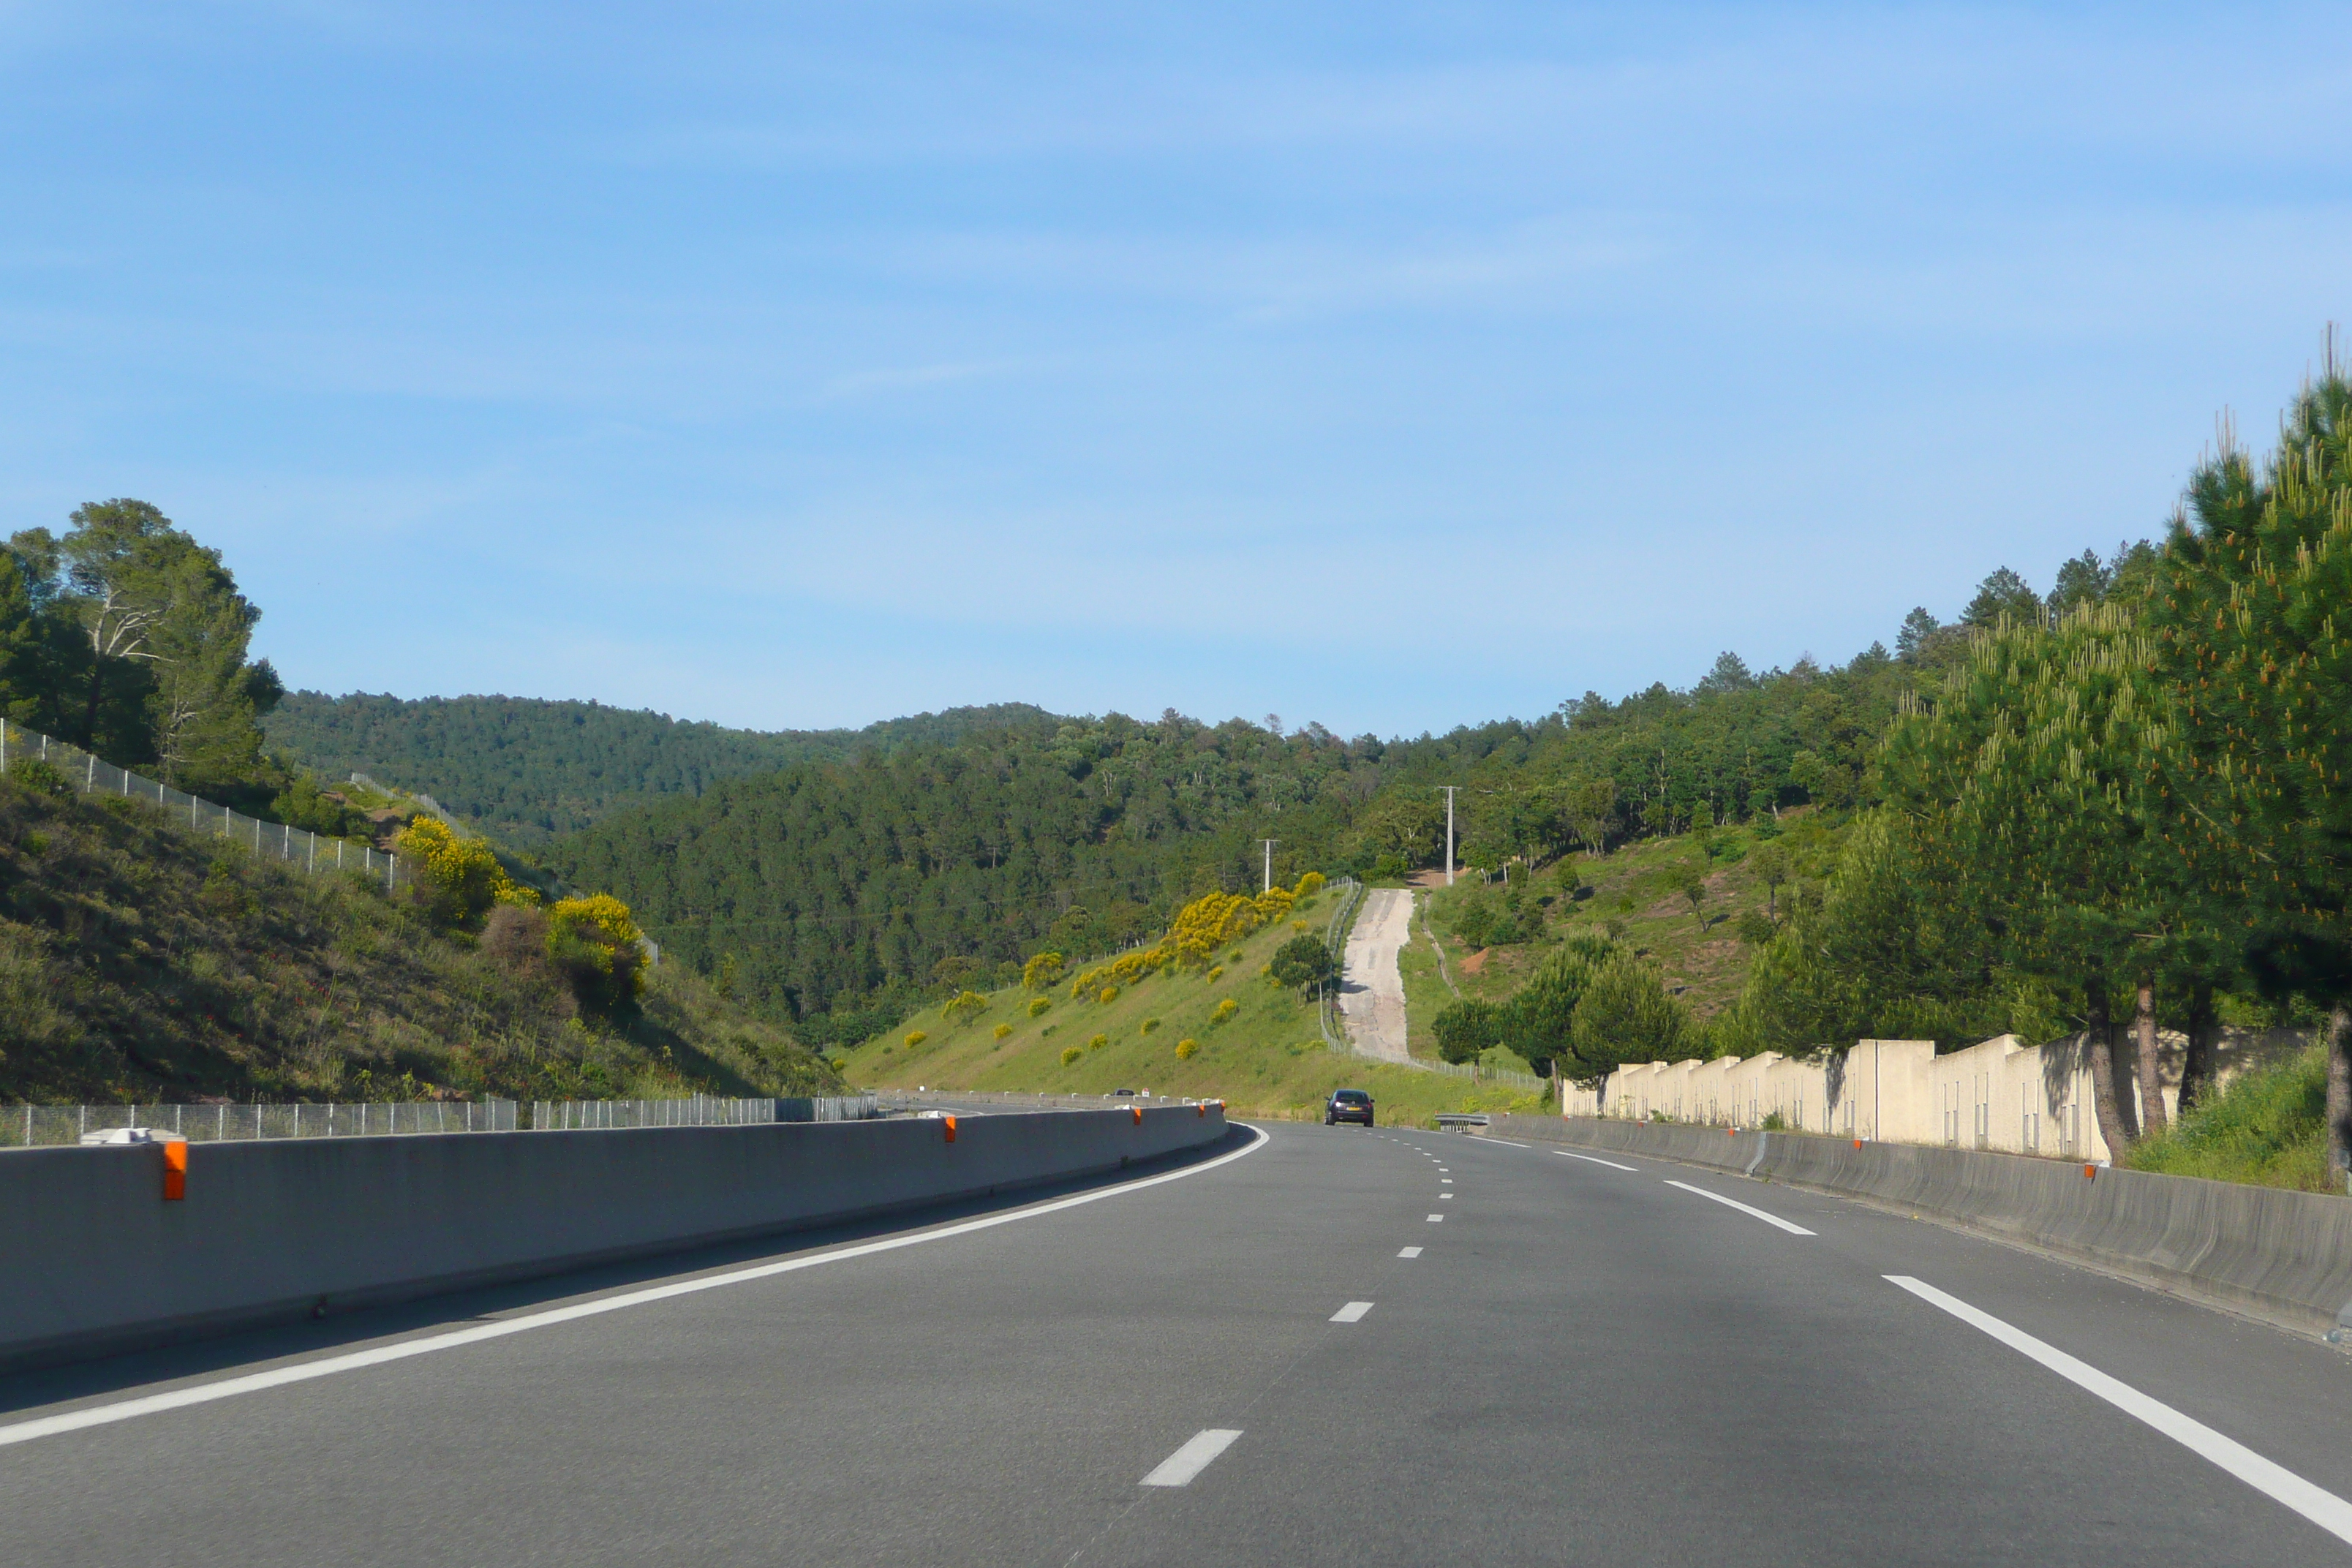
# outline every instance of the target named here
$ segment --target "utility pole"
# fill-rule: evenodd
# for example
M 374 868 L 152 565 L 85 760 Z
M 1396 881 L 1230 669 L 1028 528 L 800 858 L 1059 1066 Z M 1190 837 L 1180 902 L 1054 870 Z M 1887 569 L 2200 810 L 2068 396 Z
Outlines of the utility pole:
M 1269 838 L 1261 841 L 1265 851 L 1265 864 L 1263 890 L 1271 891 L 1271 850 L 1274 846 L 1281 841 Z
M 1453 887 L 1454 880 L 1454 796 L 1457 786 L 1440 786 L 1447 794 L 1447 824 L 1445 862 L 1445 879 L 1447 887 Z

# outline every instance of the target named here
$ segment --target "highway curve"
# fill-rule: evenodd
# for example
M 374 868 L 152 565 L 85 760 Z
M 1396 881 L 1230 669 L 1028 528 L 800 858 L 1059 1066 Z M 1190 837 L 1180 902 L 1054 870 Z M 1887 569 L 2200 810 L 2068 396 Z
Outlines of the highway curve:
M 2317 1563 L 2351 1559 L 2352 1445 L 2345 1442 L 2352 1361 L 2329 1348 L 2028 1254 L 1857 1204 L 1668 1164 L 1396 1130 L 1275 1126 L 1205 1160 L 999 1208 L 590 1276 L 0 1381 L 0 1555 L 16 1563 L 1426 1563 L 1438 1561 L 1614 1564 Z

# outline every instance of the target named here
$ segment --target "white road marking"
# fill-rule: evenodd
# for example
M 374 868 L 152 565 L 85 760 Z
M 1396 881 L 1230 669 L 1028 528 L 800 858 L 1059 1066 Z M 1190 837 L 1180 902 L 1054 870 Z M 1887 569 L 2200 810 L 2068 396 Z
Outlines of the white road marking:
M 1334 1322 L 1351 1323 L 1359 1321 L 1372 1309 L 1374 1303 L 1368 1301 L 1349 1301 L 1328 1321 Z
M 1184 1488 L 1242 1434 L 1238 1429 L 1202 1429 L 1139 1481 L 1144 1487 Z
M 1570 1152 L 1555 1150 L 1555 1153 L 1606 1166 L 1619 1171 L 1634 1172 L 1637 1168 L 1629 1166 L 1587 1155 L 1573 1153 Z
M 1818 1234 L 1779 1216 L 1732 1199 L 1678 1181 L 1670 1181 L 1664 1184 L 1696 1194 L 1740 1211 L 1794 1235 L 1813 1236 Z
M 961 1222 L 933 1230 L 860 1244 L 831 1251 L 685 1280 L 476 1325 L 460 1330 L 283 1366 L 262 1372 L 0 1426 L 0 1447 L 383 1364 L 679 1297 L 969 1234 L 1094 1203 L 1107 1198 L 1195 1175 L 1248 1155 L 1271 1140 L 1263 1130 L 1237 1122 L 1255 1136 L 1249 1146 L 1191 1167 L 1060 1199 L 1014 1212 Z
M 1417 1246 L 1403 1247 L 1397 1256 L 1401 1258 L 1415 1258 L 1422 1255 L 1423 1248 Z
M 1426 1216 L 1429 1223 L 1441 1223 L 1444 1216 L 1440 1213 L 1432 1213 Z
M 1532 1146 L 1507 1141 L 1487 1138 L 1481 1138 L 1477 1142 L 1521 1149 L 1527 1149 Z
M 1454 1194 L 1442 1194 L 1438 1195 L 1440 1201 L 1450 1201 Z
M 2015 1350 L 2141 1421 L 2347 1542 L 2352 1542 L 2352 1503 L 2307 1481 L 2225 1436 L 2024 1331 L 1913 1277 L 1889 1275 L 1883 1278 Z
M 1442 1178 L 1442 1184 L 1453 1184 L 1450 1177 L 1445 1178 Z

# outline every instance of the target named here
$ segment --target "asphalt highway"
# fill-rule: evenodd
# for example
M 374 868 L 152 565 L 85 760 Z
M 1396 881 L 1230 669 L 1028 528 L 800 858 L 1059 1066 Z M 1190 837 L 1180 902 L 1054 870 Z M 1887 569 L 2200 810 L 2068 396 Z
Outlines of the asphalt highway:
M 2352 1561 L 2352 1358 L 2324 1345 L 2026 1253 L 1857 1204 L 1655 1162 L 1433 1133 L 1274 1125 L 1193 1162 L 878 1230 L 819 1235 L 72 1368 L 0 1381 L 0 1559 L 11 1563 L 1424 1563 L 1436 1561 L 1615 1564 L 1969 1563 L 2294 1564 Z

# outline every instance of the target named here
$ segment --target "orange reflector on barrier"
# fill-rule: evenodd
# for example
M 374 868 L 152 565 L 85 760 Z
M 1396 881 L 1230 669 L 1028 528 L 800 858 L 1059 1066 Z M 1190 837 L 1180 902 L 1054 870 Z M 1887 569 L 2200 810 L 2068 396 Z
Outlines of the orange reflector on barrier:
M 184 1201 L 185 1194 L 185 1175 L 187 1165 L 187 1143 L 181 1141 L 173 1141 L 163 1144 L 163 1201 Z
M 950 1114 L 941 1118 L 945 1143 L 954 1143 L 957 1136 L 957 1118 Z
M 1140 1106 L 1130 1107 L 1135 1124 L 1140 1125 L 1143 1120 L 1142 1110 Z
M 1205 1119 L 1205 1103 L 1196 1103 L 1196 1116 Z
M 2090 1163 L 2085 1163 L 2084 1170 L 2084 1174 L 2086 1180 L 2095 1180 L 2095 1166 Z

